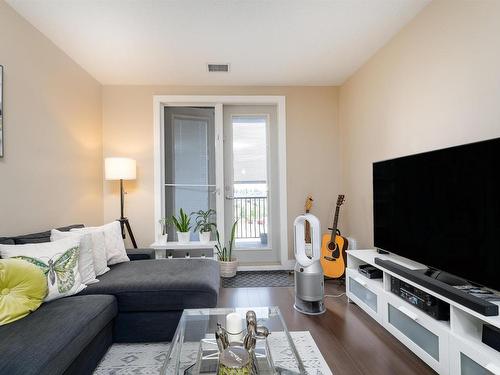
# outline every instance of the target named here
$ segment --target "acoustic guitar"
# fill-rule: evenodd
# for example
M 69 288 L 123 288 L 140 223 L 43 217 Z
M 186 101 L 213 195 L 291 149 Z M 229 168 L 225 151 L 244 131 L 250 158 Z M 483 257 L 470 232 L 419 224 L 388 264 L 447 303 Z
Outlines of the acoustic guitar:
M 324 275 L 329 278 L 339 278 L 344 275 L 346 266 L 346 250 L 348 246 L 348 242 L 346 238 L 341 236 L 338 227 L 338 222 L 341 205 L 344 203 L 345 197 L 344 195 L 339 195 L 337 200 L 333 224 L 331 229 L 331 233 L 326 234 L 323 236 L 320 261 L 323 269 Z

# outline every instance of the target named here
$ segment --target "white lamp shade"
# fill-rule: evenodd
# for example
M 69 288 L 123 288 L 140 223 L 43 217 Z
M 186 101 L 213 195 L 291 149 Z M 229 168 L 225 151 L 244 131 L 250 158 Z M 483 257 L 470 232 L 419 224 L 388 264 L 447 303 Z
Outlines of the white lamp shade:
M 119 157 L 110 157 L 105 159 L 105 180 L 132 180 L 136 179 L 136 162 L 134 159 Z

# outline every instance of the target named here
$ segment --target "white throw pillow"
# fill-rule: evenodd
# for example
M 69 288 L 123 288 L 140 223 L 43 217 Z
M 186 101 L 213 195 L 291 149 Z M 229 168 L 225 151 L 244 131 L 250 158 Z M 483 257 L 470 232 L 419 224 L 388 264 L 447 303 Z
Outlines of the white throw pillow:
M 92 241 L 93 260 L 95 275 L 99 276 L 109 271 L 111 269 L 107 265 L 106 244 L 104 232 L 105 231 L 93 228 L 73 228 L 69 233 L 82 234 L 87 234 L 91 235 Z
M 82 283 L 78 264 L 80 239 L 76 238 L 67 238 L 52 242 L 18 245 L 0 245 L 0 254 L 2 258 L 15 258 L 27 261 L 39 267 L 47 277 L 48 293 L 44 300 L 45 302 L 75 294 L 87 287 Z
M 92 238 L 93 247 L 92 247 L 94 259 L 94 268 L 97 277 L 109 271 L 111 269 L 107 265 L 106 247 L 105 236 L 103 231 L 96 231 L 89 233 Z
M 74 228 L 70 231 L 89 233 L 96 231 L 103 231 L 106 245 L 107 265 L 113 265 L 131 260 L 127 256 L 124 243 L 121 232 L 121 227 L 119 221 L 114 221 L 114 222 L 98 227 Z
M 77 238 L 80 242 L 79 251 L 79 270 L 83 284 L 89 285 L 98 282 L 95 271 L 94 266 L 92 244 L 92 235 L 88 234 L 71 232 L 66 232 L 60 231 L 56 229 L 51 229 L 51 235 L 50 240 L 53 242 L 61 239 L 68 238 Z

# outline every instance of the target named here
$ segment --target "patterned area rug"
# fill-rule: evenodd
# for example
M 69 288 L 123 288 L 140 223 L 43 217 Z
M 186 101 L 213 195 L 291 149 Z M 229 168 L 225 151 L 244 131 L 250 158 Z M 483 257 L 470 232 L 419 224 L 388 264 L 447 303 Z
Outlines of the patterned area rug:
M 239 271 L 233 278 L 222 278 L 222 287 L 227 288 L 236 288 L 259 287 L 294 287 L 294 278 L 293 274 L 290 275 L 288 271 Z
M 163 363 L 166 357 L 166 352 L 170 344 L 168 343 L 149 343 L 144 344 L 113 344 L 102 360 L 97 369 L 95 370 L 94 375 L 159 375 Z M 301 332 L 291 332 L 294 342 L 308 374 L 311 375 L 333 375 L 312 337 L 308 331 Z M 273 359 L 278 364 L 283 364 L 290 360 L 290 355 L 287 350 L 280 350 L 279 344 L 284 338 L 279 336 L 284 333 L 276 332 L 269 336 L 269 340 L 273 340 L 271 344 L 273 348 Z

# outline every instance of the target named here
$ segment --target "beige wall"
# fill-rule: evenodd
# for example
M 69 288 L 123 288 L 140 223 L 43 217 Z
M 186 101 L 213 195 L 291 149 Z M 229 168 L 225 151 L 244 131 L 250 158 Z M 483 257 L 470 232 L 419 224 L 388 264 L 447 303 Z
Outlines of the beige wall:
M 339 100 L 343 164 L 343 180 L 348 200 L 345 209 L 343 219 L 349 233 L 357 238 L 361 247 L 373 247 L 372 218 L 372 192 L 371 163 L 375 161 L 500 136 L 500 1 L 435 0 L 426 8 L 341 87 Z
M 181 87 L 103 86 L 103 134 L 104 156 L 127 156 L 137 159 L 138 167 L 138 180 L 126 183 L 128 191 L 126 213 L 130 220 L 139 243 L 147 246 L 154 240 L 153 163 L 153 95 L 286 95 L 288 212 L 289 240 L 291 240 L 291 224 L 296 215 L 302 212 L 305 197 L 309 192 L 316 199 L 313 211 L 320 219 L 325 230 L 329 221 L 339 187 L 340 164 L 338 158 L 339 151 L 337 117 L 337 88 L 331 87 Z M 116 218 L 119 214 L 118 184 L 108 181 L 104 181 L 104 220 L 108 221 Z
M 348 197 L 341 216 L 341 225 L 345 232 L 357 238 L 361 247 L 373 246 L 372 221 L 371 165 L 373 161 L 500 136 L 500 21 L 500 1 L 435 0 L 428 6 L 340 88 L 330 87 L 224 87 L 116 86 L 102 87 L 62 52 L 0 0 L 0 64 L 5 65 L 5 158 L 0 159 L 0 234 L 15 234 L 76 222 L 95 224 L 115 219 L 119 213 L 118 183 L 102 181 L 102 157 L 116 155 L 130 156 L 138 160 L 138 181 L 128 182 L 127 211 L 141 246 L 148 245 L 154 237 L 153 196 L 153 95 L 285 95 L 287 102 L 287 166 L 289 238 L 293 218 L 301 212 L 305 195 L 311 192 L 315 199 L 314 213 L 318 215 L 325 230 L 330 221 L 337 194 L 344 191 Z
M 101 89 L 99 84 L 67 56 L 10 8 L 4 1 L 0 0 L 0 64 L 4 66 L 4 121 L 5 157 L 0 160 L 0 236 L 17 234 L 45 229 L 70 223 L 81 222 L 88 224 L 102 223 L 102 180 Z

